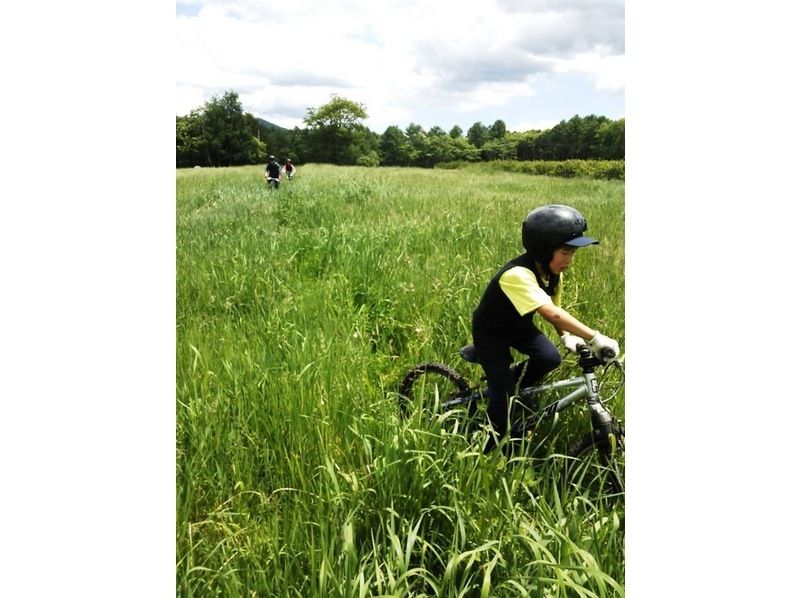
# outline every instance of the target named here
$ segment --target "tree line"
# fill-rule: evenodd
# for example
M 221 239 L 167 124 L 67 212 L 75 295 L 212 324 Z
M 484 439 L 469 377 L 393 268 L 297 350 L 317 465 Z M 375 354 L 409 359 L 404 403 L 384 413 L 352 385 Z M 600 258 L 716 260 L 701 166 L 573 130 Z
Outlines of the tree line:
M 296 164 L 309 162 L 371 166 L 409 166 L 430 167 L 447 162 L 474 162 L 495 160 L 544 161 L 581 160 L 624 160 L 625 119 L 613 120 L 603 116 L 575 116 L 549 129 L 510 133 L 501 119 L 488 126 L 477 121 L 465 132 L 457 125 L 446 131 L 437 125 L 427 131 L 413 122 L 404 129 L 391 125 L 381 135 L 372 131 L 361 122 L 368 116 L 364 105 L 336 95 L 327 103 L 317 108 L 307 108 L 303 128 L 286 129 L 272 125 L 243 111 L 237 92 L 229 91 L 208 101 L 202 107 L 176 119 L 176 163 L 178 167 L 247 165 L 264 163 L 268 154 L 275 154 L 280 161 L 290 157 Z

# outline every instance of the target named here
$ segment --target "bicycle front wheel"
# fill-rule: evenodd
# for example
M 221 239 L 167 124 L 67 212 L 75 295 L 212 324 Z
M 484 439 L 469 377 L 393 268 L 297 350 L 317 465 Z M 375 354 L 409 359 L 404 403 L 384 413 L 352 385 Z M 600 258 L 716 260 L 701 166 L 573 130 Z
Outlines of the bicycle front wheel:
M 567 453 L 569 458 L 565 468 L 565 481 L 567 489 L 572 489 L 593 501 L 601 500 L 608 503 L 624 499 L 624 427 L 616 425 L 613 433 L 607 438 L 600 438 L 601 434 L 597 432 L 584 436 L 571 445 Z
M 416 366 L 405 375 L 399 386 L 399 402 L 401 417 L 409 417 L 412 411 L 420 411 L 431 417 L 435 417 L 444 412 L 452 413 L 453 417 L 460 420 L 473 417 L 477 408 L 476 401 L 471 398 L 472 391 L 466 379 L 451 367 L 441 363 L 431 362 Z

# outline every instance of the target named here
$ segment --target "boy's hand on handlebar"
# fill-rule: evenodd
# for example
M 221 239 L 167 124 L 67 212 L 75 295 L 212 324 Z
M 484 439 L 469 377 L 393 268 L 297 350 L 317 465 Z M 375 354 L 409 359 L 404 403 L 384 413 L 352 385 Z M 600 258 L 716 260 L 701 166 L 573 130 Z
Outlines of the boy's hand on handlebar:
M 577 347 L 584 344 L 584 340 L 577 336 L 566 331 L 560 338 L 565 347 L 572 353 L 577 353 Z
M 598 358 L 605 363 L 609 363 L 615 359 L 619 354 L 619 347 L 617 341 L 598 332 L 594 336 L 587 341 L 587 344 L 597 358 Z

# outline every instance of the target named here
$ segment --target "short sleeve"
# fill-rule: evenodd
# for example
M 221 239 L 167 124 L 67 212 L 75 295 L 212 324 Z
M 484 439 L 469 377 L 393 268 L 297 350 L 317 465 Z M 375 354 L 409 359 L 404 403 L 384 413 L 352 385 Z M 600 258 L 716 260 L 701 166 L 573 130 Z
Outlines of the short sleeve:
M 530 270 L 521 266 L 516 266 L 503 273 L 499 279 L 499 283 L 502 290 L 512 303 L 520 315 L 525 315 L 538 309 L 543 305 L 553 303 L 550 297 L 537 283 L 534 273 Z

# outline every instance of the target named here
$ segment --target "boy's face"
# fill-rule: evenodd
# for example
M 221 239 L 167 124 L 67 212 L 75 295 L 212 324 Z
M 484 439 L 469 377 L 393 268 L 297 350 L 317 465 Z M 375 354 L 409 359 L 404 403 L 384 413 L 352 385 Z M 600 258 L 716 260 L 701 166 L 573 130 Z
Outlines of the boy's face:
M 560 274 L 569 267 L 576 253 L 578 248 L 567 246 L 561 246 L 554 251 L 549 267 L 550 271 L 556 274 Z

